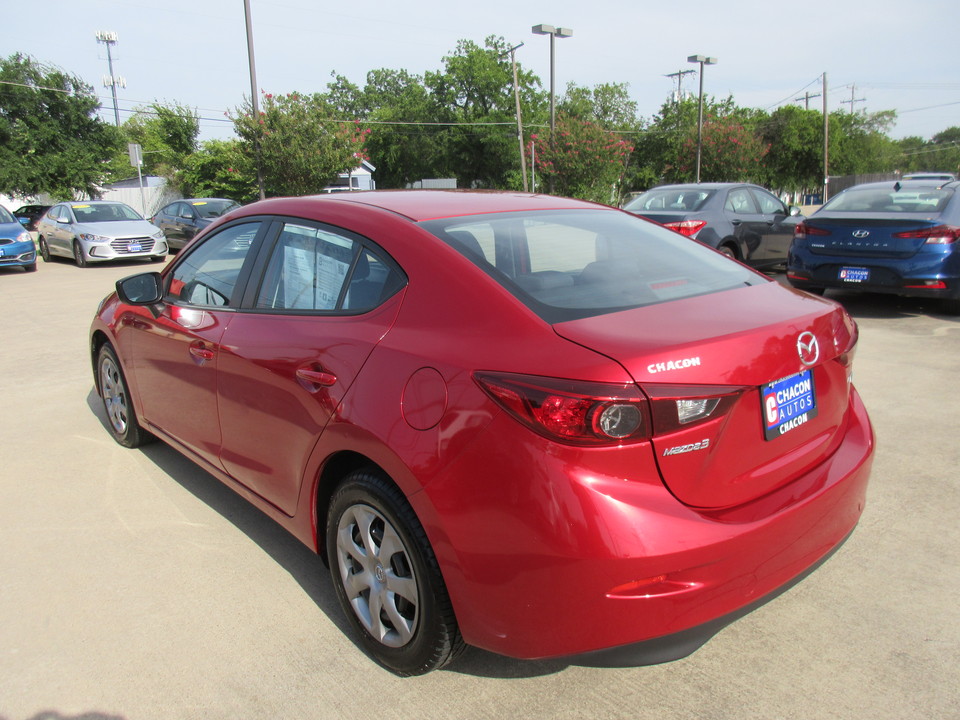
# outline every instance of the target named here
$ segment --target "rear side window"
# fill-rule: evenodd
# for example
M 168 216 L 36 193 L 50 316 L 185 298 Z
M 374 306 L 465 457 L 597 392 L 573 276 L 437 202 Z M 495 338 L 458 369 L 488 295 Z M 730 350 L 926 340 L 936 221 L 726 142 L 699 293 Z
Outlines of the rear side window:
M 403 279 L 398 270 L 377 252 L 364 246 L 357 240 L 331 230 L 288 223 L 283 228 L 272 252 L 256 303 L 257 308 L 267 310 L 352 313 L 370 310 L 378 305 L 402 285 Z
M 694 241 L 627 213 L 601 210 L 571 210 L 489 215 L 426 221 L 423 226 L 464 254 L 548 322 L 558 322 L 704 294 L 767 281 L 763 277 Z

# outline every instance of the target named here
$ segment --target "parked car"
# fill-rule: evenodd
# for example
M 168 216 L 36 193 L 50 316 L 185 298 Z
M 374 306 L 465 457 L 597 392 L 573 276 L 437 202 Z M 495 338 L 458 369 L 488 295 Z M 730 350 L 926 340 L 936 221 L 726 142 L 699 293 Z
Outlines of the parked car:
M 624 210 L 654 221 L 756 268 L 774 267 L 785 262 L 796 224 L 800 221 L 800 208 L 786 205 L 770 192 L 756 185 L 728 183 L 702 183 L 660 186 L 643 193 L 626 204 Z
M 868 183 L 852 187 L 833 197 L 819 210 L 797 227 L 788 262 L 787 279 L 794 287 L 821 294 L 829 287 L 858 292 L 872 292 L 941 299 L 944 310 L 960 315 L 960 182 L 918 181 Z
M 165 206 L 151 218 L 151 222 L 162 230 L 170 248 L 180 249 L 201 230 L 211 224 L 214 220 L 241 205 L 233 200 L 216 198 L 190 198 L 176 201 Z
M 0 268 L 9 267 L 23 267 L 26 272 L 32 272 L 36 270 L 36 249 L 32 237 L 22 224 L 7 209 L 0 206 Z
M 148 258 L 158 263 L 166 258 L 168 247 L 162 231 L 144 219 L 140 214 L 124 203 L 105 201 L 86 201 L 82 202 L 66 202 L 55 205 L 41 218 L 37 225 L 39 252 L 46 263 L 54 256 L 71 257 L 79 267 L 87 267 L 89 263 L 121 259 Z
M 14 215 L 24 226 L 29 231 L 36 231 L 36 224 L 40 217 L 50 209 L 51 205 L 35 205 L 24 205 L 14 211 Z
M 686 656 L 730 622 L 798 581 L 846 539 L 862 511 L 874 444 L 870 421 L 851 379 L 857 325 L 838 304 L 784 286 L 697 243 L 620 210 L 551 196 L 446 191 L 371 192 L 265 200 L 234 211 L 209 227 L 160 272 L 126 277 L 102 303 L 90 328 L 91 360 L 109 431 L 127 448 L 158 436 L 240 493 L 326 559 L 342 610 L 371 656 L 398 674 L 419 674 L 450 662 L 466 644 L 517 658 L 568 657 L 585 664 L 642 665 Z

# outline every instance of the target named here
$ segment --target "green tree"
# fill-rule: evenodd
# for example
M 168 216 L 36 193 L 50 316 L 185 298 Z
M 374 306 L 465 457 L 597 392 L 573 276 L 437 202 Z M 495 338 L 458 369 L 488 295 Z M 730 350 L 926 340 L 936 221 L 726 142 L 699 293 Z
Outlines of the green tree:
M 343 117 L 357 119 L 369 125 L 370 131 L 366 146 L 369 157 L 376 168 L 374 178 L 379 188 L 400 188 L 423 178 L 448 176 L 449 171 L 441 145 L 440 128 L 434 124 L 438 116 L 438 107 L 423 83 L 422 78 L 402 70 L 379 69 L 368 72 L 365 87 L 361 89 L 339 75 L 328 86 L 328 99 L 338 110 Z
M 0 191 L 10 195 L 29 196 L 46 193 L 57 199 L 71 198 L 77 194 L 93 194 L 108 175 L 107 163 L 122 144 L 122 136 L 116 128 L 101 121 L 96 114 L 100 106 L 92 88 L 76 77 L 54 67 L 43 65 L 28 56 L 16 54 L 0 61 Z
M 249 104 L 239 110 L 234 118 L 234 128 L 242 144 L 244 154 L 255 158 L 258 146 L 266 194 L 270 196 L 311 194 L 318 192 L 341 173 L 356 167 L 363 155 L 367 131 L 354 122 L 345 122 L 337 116 L 336 109 L 321 95 L 301 95 L 296 93 L 280 96 L 263 93 L 259 115 L 254 116 Z
M 204 142 L 198 150 L 185 157 L 181 167 L 176 174 L 175 183 L 183 194 L 188 197 L 223 197 L 233 199 L 242 203 L 252 202 L 259 197 L 253 160 L 241 142 L 235 140 L 212 140 Z
M 771 186 L 781 190 L 808 191 L 819 189 L 823 181 L 823 113 L 813 110 L 806 110 L 794 105 L 777 108 L 763 125 L 761 131 L 762 140 L 770 148 L 763 161 L 767 171 L 767 181 Z
M 512 67 L 508 43 L 501 37 L 489 36 L 483 49 L 471 41 L 461 40 L 453 54 L 445 57 L 443 72 L 427 72 L 424 81 L 437 107 L 437 121 L 454 124 L 438 132 L 438 146 L 444 154 L 438 166 L 457 176 L 459 184 L 464 187 L 499 188 L 520 188 L 520 161 L 516 130 L 516 117 Z M 543 98 L 538 79 L 518 64 L 518 83 L 524 124 L 529 125 L 542 118 Z
M 562 112 L 557 118 L 555 142 L 550 142 L 549 137 L 538 146 L 536 161 L 537 169 L 543 183 L 551 186 L 556 194 L 610 204 L 619 198 L 619 184 L 633 148 L 626 140 L 589 120 L 571 117 Z

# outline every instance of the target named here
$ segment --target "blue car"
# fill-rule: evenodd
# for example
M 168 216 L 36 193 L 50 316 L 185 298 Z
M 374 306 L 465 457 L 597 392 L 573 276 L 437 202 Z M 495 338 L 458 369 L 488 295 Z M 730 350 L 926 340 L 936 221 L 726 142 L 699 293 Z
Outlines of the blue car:
M 6 208 L 0 207 L 0 268 L 11 267 L 23 267 L 26 272 L 36 271 L 36 249 L 31 235 L 21 223 Z
M 946 312 L 960 315 L 960 196 L 960 181 L 909 181 L 870 183 L 852 187 L 834 197 L 809 218 L 797 226 L 788 256 L 787 279 L 793 287 L 820 294 L 829 288 L 940 299 Z

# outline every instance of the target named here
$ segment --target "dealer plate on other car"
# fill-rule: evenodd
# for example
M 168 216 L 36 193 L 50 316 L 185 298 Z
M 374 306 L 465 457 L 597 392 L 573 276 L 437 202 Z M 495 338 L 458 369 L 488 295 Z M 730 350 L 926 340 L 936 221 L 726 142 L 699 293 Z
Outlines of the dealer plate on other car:
M 811 370 L 806 370 L 800 373 L 767 384 L 761 387 L 761 397 L 765 439 L 772 440 L 806 423 L 817 415 L 816 394 Z
M 130 243 L 128 246 L 128 252 L 138 252 L 142 251 L 142 245 L 139 243 Z
M 838 278 L 842 281 L 852 283 L 868 282 L 870 276 L 870 272 L 869 268 L 851 267 L 840 267 Z

